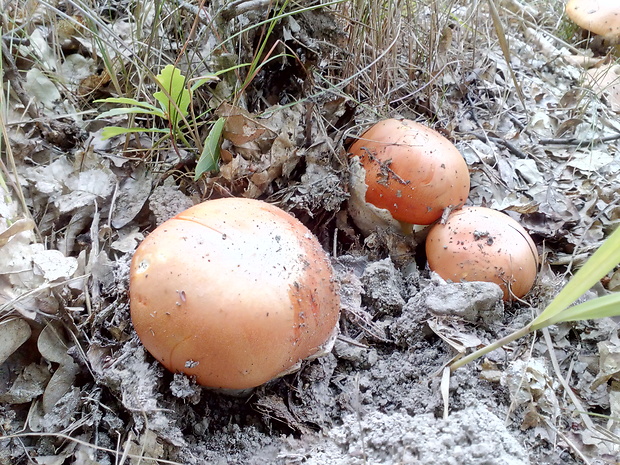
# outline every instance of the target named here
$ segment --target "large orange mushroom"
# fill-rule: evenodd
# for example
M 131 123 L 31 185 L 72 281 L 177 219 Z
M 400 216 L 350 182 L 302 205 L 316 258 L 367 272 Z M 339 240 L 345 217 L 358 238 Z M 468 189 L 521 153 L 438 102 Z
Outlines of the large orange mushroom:
M 565 10 L 570 19 L 579 26 L 593 33 L 612 39 L 620 37 L 620 3 L 616 0 L 569 0 L 565 6 Z
M 351 207 L 352 215 L 362 230 L 372 230 L 374 224 L 392 221 L 417 225 L 428 225 L 439 219 L 446 208 L 462 205 L 468 196 L 470 185 L 469 171 L 466 162 L 453 144 L 437 132 L 421 124 L 408 120 L 387 119 L 377 123 L 365 132 L 349 149 L 352 159 Z
M 317 354 L 334 334 L 339 313 L 339 298 L 330 261 L 315 236 L 299 221 L 279 208 L 258 200 L 233 198 L 206 201 L 179 214 L 161 225 L 142 242 L 132 260 L 130 276 L 130 305 L 133 324 L 145 348 L 169 370 L 195 376 L 198 383 L 212 388 L 241 389 L 255 387 L 280 375 L 308 357 Z

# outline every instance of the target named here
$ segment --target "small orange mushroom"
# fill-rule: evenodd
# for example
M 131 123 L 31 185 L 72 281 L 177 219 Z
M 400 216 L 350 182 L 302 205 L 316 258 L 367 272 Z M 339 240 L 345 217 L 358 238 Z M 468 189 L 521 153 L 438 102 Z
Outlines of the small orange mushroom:
M 147 350 L 169 370 L 195 376 L 198 383 L 209 387 L 238 390 L 255 387 L 283 374 L 303 360 L 316 354 L 334 335 L 339 313 L 339 297 L 330 261 L 315 236 L 299 221 L 279 208 L 258 200 L 230 198 L 206 201 L 183 212 L 159 226 L 139 246 L 132 260 L 130 275 L 130 305 L 132 321 L 138 335 Z
M 466 162 L 453 144 L 437 132 L 421 124 L 408 120 L 387 119 L 379 122 L 366 131 L 349 149 L 353 159 L 351 195 L 352 215 L 362 230 L 372 230 L 373 216 L 386 216 L 386 210 L 392 219 L 402 223 L 421 225 L 428 225 L 440 218 L 445 208 L 461 206 L 468 196 L 470 185 L 469 171 Z
M 506 214 L 485 207 L 464 207 L 451 213 L 445 224 L 436 224 L 430 229 L 426 241 L 426 251 L 429 267 L 443 278 L 454 282 L 467 281 L 477 281 L 494 282 L 501 286 L 504 292 L 504 301 L 523 297 L 532 287 L 536 277 L 538 265 L 538 256 L 535 244 L 529 235 L 521 225 Z

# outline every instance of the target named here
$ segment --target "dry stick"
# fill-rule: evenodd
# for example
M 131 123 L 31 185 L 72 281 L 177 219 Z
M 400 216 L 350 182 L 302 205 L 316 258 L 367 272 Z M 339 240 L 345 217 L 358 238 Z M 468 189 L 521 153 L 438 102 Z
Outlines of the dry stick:
M 359 378 L 360 376 L 358 371 L 355 378 L 355 390 L 354 395 L 356 415 L 359 429 L 359 436 L 361 444 L 362 451 L 362 455 L 363 463 L 367 465 L 367 456 L 364 432 L 362 422 L 361 404 L 359 382 Z
M 5 165 L 3 161 L 0 158 L 0 173 L 5 172 L 7 176 L 6 184 L 9 184 L 18 197 L 22 210 L 27 219 L 32 220 L 34 224 L 34 230 L 38 238 L 42 238 L 40 232 L 33 218 L 20 185 L 19 180 L 10 175 L 11 173 Z M 5 143 L 5 149 L 12 171 L 17 177 L 17 168 L 11 147 L 9 143 Z M 4 140 L 8 142 L 9 138 L 8 134 L 6 130 L 6 125 L 0 120 L 1 134 Z
M 565 392 L 570 398 L 573 403 L 577 408 L 579 414 L 586 427 L 594 433 L 596 428 L 580 401 L 570 387 L 562 374 L 555 354 L 554 349 L 548 328 L 542 328 L 543 335 L 549 352 L 549 357 L 557 377 L 561 384 Z M 573 442 L 568 439 L 559 429 L 554 428 L 557 434 L 561 436 L 578 456 L 588 465 L 590 465 L 590 463 L 584 455 Z M 549 423 L 545 420 L 548 425 Z
M 29 209 L 18 179 L 11 176 L 3 161 L 0 158 L 0 173 L 5 172 L 8 178 L 8 182 L 17 196 L 24 214 L 26 218 L 34 222 L 33 218 Z M 16 176 L 18 172 L 8 133 L 6 123 L 3 119 L 3 114 L 0 112 L 0 129 L 1 135 L 5 142 L 5 150 L 7 157 L 7 161 L 10 165 L 12 173 Z M 11 69 L 4 69 L 6 76 L 10 79 L 11 73 L 15 73 L 16 68 L 15 64 L 10 55 L 10 50 L 6 44 L 2 41 L 2 57 L 7 63 Z M 4 94 L 2 89 L 0 96 L 0 108 L 7 104 L 4 100 Z M 41 239 L 41 235 L 35 222 L 34 229 L 37 237 Z M 18 80 L 17 84 L 24 95 L 23 88 Z M 15 82 L 11 81 L 14 88 Z M 25 108 L 29 108 L 27 104 Z
M 509 71 L 514 84 L 517 95 L 524 109 L 527 110 L 527 106 L 525 102 L 525 97 L 518 81 L 515 73 L 511 65 L 511 54 L 507 38 L 504 32 L 504 30 L 499 13 L 496 7 L 494 0 L 488 0 L 489 8 L 500 46 L 506 62 L 507 67 Z
M 557 377 L 565 391 L 579 411 L 582 419 L 587 428 L 594 432 L 595 428 L 594 424 L 587 414 L 585 409 L 568 384 L 561 372 L 553 347 L 552 341 L 549 333 L 548 328 L 542 328 L 544 338 L 549 351 L 549 357 Z
M 269 7 L 273 0 L 237 0 L 225 5 L 221 13 L 222 17 L 226 20 L 230 20 L 236 16 L 255 10 L 264 9 L 268 9 L 265 7 Z
M 487 134 L 482 134 L 470 132 L 466 133 L 475 137 L 481 141 L 487 143 L 490 141 L 502 146 L 506 148 L 509 152 L 518 157 L 524 159 L 528 158 L 528 155 L 520 150 L 513 144 L 509 142 L 502 138 L 495 136 L 491 136 Z
M 556 428 L 554 428 L 556 432 L 581 459 L 584 463 L 586 465 L 591 465 L 591 463 L 583 453 L 578 448 L 576 444 L 563 433 L 559 430 Z M 545 420 L 543 421 L 549 425 L 549 423 Z
M 18 69 L 9 48 L 6 43 L 2 42 L 2 58 L 6 63 L 7 67 L 4 69 L 6 76 L 11 83 L 12 88 L 19 99 L 24 106 L 30 117 L 34 120 L 37 125 L 40 124 L 40 120 L 41 116 L 38 111 L 35 105 L 28 96 L 21 83 L 17 69 Z
M 620 139 L 620 133 L 615 135 L 609 136 L 587 140 L 580 139 L 574 138 L 566 139 L 562 138 L 558 138 L 540 139 L 538 142 L 542 145 L 570 145 L 583 146 L 599 144 L 614 141 Z

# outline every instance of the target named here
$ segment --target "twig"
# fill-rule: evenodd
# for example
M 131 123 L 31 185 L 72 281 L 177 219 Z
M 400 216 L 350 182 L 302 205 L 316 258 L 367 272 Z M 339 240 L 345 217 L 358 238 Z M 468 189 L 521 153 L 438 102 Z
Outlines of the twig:
M 564 139 L 566 138 L 558 138 L 540 139 L 538 142 L 542 145 L 575 145 L 579 147 L 581 146 L 594 145 L 614 141 L 620 139 L 620 133 L 615 135 L 609 136 L 587 140 L 572 138 Z
M 564 389 L 566 394 L 577 408 L 581 418 L 586 427 L 593 432 L 596 430 L 594 424 L 586 412 L 586 410 L 563 376 L 555 353 L 553 344 L 548 328 L 542 328 L 543 337 L 547 346 L 550 360 L 556 374 L 556 377 Z
M 199 7 L 189 3 L 183 0 L 176 0 L 176 2 L 179 6 L 181 8 L 188 11 L 195 16 L 197 21 L 209 27 L 211 27 L 213 23 L 213 18 L 211 18 L 206 10 L 202 8 L 203 4 Z
M 487 143 L 490 141 L 507 149 L 511 153 L 516 156 L 523 159 L 527 159 L 528 155 L 506 140 L 496 136 L 491 136 L 487 134 L 482 134 L 470 132 L 469 134 L 477 138 L 483 142 Z
M 266 9 L 267 11 L 273 0 L 236 0 L 226 5 L 221 12 L 222 17 L 227 21 L 228 21 L 237 16 L 253 11 L 260 11 L 262 15 Z
M 4 41 L 2 43 L 2 57 L 6 64 L 7 65 L 4 71 L 7 78 L 10 82 L 13 90 L 28 113 L 29 116 L 35 121 L 40 120 L 41 117 L 38 110 L 35 105 L 28 96 L 22 85 L 21 80 L 17 71 L 17 67 L 10 50 L 10 49 Z

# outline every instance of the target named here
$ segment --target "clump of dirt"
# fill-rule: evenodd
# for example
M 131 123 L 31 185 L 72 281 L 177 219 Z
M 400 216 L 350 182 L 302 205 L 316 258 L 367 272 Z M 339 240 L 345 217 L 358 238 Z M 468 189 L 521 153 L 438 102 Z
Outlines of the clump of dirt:
M 445 465 L 457 463 L 477 464 L 498 463 L 509 465 L 523 465 L 531 463 L 524 448 L 507 429 L 503 421 L 490 412 L 485 406 L 466 408 L 455 413 L 445 420 L 436 418 L 433 414 L 410 415 L 400 412 L 386 413 L 376 410 L 367 413 L 349 414 L 344 417 L 342 424 L 328 431 L 325 438 L 309 447 L 302 443 L 299 450 L 281 453 L 279 457 L 289 459 L 291 464 L 303 457 L 305 461 L 299 463 L 332 465 L 341 464 L 361 465 L 366 463 L 383 464 L 405 463 L 414 465 L 431 463 Z

